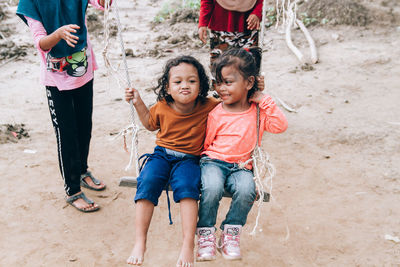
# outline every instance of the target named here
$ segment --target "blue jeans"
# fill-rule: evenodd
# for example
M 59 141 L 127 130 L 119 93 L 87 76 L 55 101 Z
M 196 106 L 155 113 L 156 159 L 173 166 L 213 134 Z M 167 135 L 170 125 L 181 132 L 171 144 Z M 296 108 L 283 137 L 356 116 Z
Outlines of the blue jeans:
M 135 202 L 141 199 L 145 199 L 151 201 L 156 207 L 158 204 L 158 200 L 163 190 L 171 185 L 174 201 L 177 202 L 184 198 L 192 198 L 198 201 L 200 192 L 200 169 L 198 163 L 198 159 L 199 157 L 171 150 L 158 146 L 156 146 L 153 153 L 148 155 L 148 159 L 140 173 L 138 180 L 137 189 L 135 197 Z
M 239 168 L 238 164 L 225 162 L 220 160 L 212 159 L 208 157 L 202 157 L 200 161 L 201 173 L 201 179 L 202 185 L 199 209 L 199 219 L 197 227 L 215 227 L 219 203 L 225 190 L 232 194 L 232 199 L 230 207 L 225 219 L 220 226 L 222 230 L 225 224 L 234 225 L 245 225 L 247 218 L 256 197 L 255 183 L 254 183 L 252 171 Z

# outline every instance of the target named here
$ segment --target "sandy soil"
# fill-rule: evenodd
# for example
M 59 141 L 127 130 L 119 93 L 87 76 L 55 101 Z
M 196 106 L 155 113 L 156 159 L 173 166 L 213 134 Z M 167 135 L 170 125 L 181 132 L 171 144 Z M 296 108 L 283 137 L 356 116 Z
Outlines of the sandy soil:
M 285 112 L 289 121 L 289 129 L 283 134 L 277 135 L 265 134 L 263 143 L 277 169 L 272 193 L 276 201 L 263 206 L 260 230 L 255 237 L 248 235 L 255 223 L 256 209 L 252 210 L 242 237 L 243 260 L 239 262 L 227 262 L 219 255 L 215 262 L 195 264 L 198 266 L 400 266 L 400 244 L 384 239 L 385 235 L 400 236 L 400 108 L 400 22 L 395 20 L 385 25 L 370 24 L 366 27 L 342 26 L 311 27 L 311 32 L 317 43 L 320 60 L 313 71 L 301 71 L 295 58 L 286 47 L 283 34 L 273 29 L 267 30 L 263 67 L 266 74 L 267 92 L 279 97 L 297 109 L 298 113 Z M 23 124 L 30 137 L 0 145 L 0 266 L 124 266 L 133 244 L 134 234 L 134 189 L 118 186 L 119 177 L 136 174 L 123 171 L 130 157 L 123 149 L 123 139 L 111 140 L 112 135 L 130 123 L 129 105 L 122 101 L 123 92 L 105 68 L 101 53 L 104 43 L 92 36 L 100 69 L 95 74 L 94 125 L 89 162 L 92 172 L 107 183 L 108 189 L 102 193 L 83 190 L 103 207 L 100 211 L 92 214 L 80 213 L 65 203 L 62 180 L 58 169 L 55 139 L 49 116 L 44 89 L 39 83 L 39 67 L 37 55 L 32 46 L 27 46 L 28 55 L 21 60 L 13 60 L 0 66 L 0 124 Z M 141 90 L 147 104 L 155 102 L 155 95 L 149 90 L 167 59 L 181 53 L 191 54 L 199 58 L 206 66 L 208 61 L 207 47 L 198 47 L 198 40 L 194 40 L 195 24 L 186 23 L 172 26 L 183 29 L 187 35 L 186 44 L 171 45 L 164 57 L 143 56 L 157 45 L 156 38 L 166 34 L 167 25 L 152 29 L 148 23 L 158 11 L 158 5 L 140 1 L 119 0 L 126 47 L 139 56 L 127 58 L 133 84 Z M 156 209 L 150 230 L 145 266 L 174 266 L 178 256 L 181 238 L 179 210 L 177 204 L 172 207 L 173 225 L 169 226 L 166 199 L 164 193 Z M 32 43 L 28 29 L 14 16 L 2 21 L 17 32 L 10 37 L 16 44 L 25 45 Z M 141 129 L 139 139 L 140 152 L 150 152 L 154 146 L 154 134 Z M 120 63 L 118 43 L 114 38 L 110 55 L 116 67 Z M 299 33 L 294 32 L 296 43 L 307 53 L 304 40 Z M 228 209 L 229 201 L 224 199 L 220 210 L 219 223 Z M 10 16 L 15 10 L 15 5 L 4 7 Z M 363 1 L 375 7 L 377 1 Z M 160 51 L 169 44 L 159 43 Z M 398 4 L 393 11 L 398 12 Z

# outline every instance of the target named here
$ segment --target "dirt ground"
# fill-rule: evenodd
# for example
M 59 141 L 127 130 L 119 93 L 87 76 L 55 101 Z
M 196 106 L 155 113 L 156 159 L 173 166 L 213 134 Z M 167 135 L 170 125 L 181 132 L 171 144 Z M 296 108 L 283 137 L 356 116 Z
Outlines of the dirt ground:
M 378 16 L 368 15 L 372 19 L 381 18 L 363 26 L 320 24 L 311 27 L 310 31 L 317 44 L 320 61 L 311 71 L 302 71 L 295 57 L 286 46 L 283 33 L 272 27 L 267 30 L 263 66 L 266 76 L 266 92 L 278 97 L 296 109 L 296 113 L 284 110 L 289 122 L 289 129 L 280 135 L 265 134 L 262 146 L 268 152 L 277 170 L 272 193 L 274 200 L 263 206 L 259 230 L 254 237 L 249 235 L 255 223 L 256 209 L 252 210 L 241 239 L 243 261 L 227 262 L 219 255 L 215 262 L 195 264 L 199 266 L 400 266 L 400 243 L 385 239 L 385 235 L 400 237 L 400 63 L 400 26 L 398 1 L 360 1 Z M 101 52 L 104 46 L 99 30 L 91 38 L 100 68 L 95 75 L 93 130 L 89 164 L 93 174 L 107 182 L 108 189 L 103 192 L 83 191 L 103 207 L 100 211 L 92 214 L 82 214 L 66 204 L 57 161 L 56 142 L 50 120 L 44 88 L 39 82 L 39 61 L 28 29 L 15 15 L 15 1 L 3 1 L 0 16 L 3 34 L 0 45 L 9 40 L 26 51 L 28 55 L 15 58 L 4 56 L 0 62 L 0 121 L 3 137 L 0 149 L 0 266 L 124 266 L 133 244 L 134 236 L 134 189 L 118 186 L 119 178 L 126 175 L 135 176 L 134 170 L 124 172 L 130 156 L 123 150 L 123 139 L 112 139 L 118 131 L 130 123 L 129 105 L 122 101 L 123 91 L 105 67 Z M 155 103 L 155 95 L 149 89 L 154 84 L 166 60 L 181 53 L 194 55 L 208 66 L 208 47 L 202 47 L 195 35 L 196 24 L 187 22 L 171 25 L 167 22 L 154 26 L 149 23 L 155 16 L 161 5 L 156 1 L 136 1 L 118 0 L 126 49 L 131 49 L 128 64 L 133 85 L 140 90 L 147 104 Z M 172 206 L 173 225 L 169 225 L 165 192 L 156 210 L 150 227 L 145 266 L 174 266 L 178 256 L 181 238 L 181 229 L 178 204 Z M 141 128 L 139 135 L 139 149 L 141 153 L 152 151 L 156 135 Z M 118 39 L 111 39 L 109 54 L 115 67 L 119 67 L 120 77 L 124 77 Z M 308 55 L 306 41 L 296 29 L 292 34 L 296 44 Z M 7 133 L 7 124 L 22 126 L 27 135 L 15 140 L 11 133 L 22 129 L 17 127 Z M 229 200 L 224 198 L 217 222 L 221 222 L 229 206 Z

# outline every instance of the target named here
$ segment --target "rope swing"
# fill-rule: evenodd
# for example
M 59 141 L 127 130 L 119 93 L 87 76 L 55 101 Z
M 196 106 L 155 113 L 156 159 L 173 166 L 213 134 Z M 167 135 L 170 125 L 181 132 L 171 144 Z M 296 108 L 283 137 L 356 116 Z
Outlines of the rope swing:
M 270 162 L 268 154 L 261 149 L 260 142 L 260 109 L 257 104 L 257 119 L 256 123 L 257 127 L 257 137 L 256 146 L 249 161 L 252 161 L 253 167 L 254 180 L 259 197 L 256 202 L 257 208 L 257 215 L 255 225 L 250 235 L 255 235 L 259 220 L 261 211 L 261 207 L 263 203 L 264 196 L 267 192 L 264 192 L 264 185 L 270 186 L 269 193 L 268 193 L 270 198 L 272 191 L 272 180 L 276 173 L 274 165 Z M 265 26 L 266 0 L 263 1 L 262 15 L 261 28 L 259 46 L 261 50 L 261 58 L 260 62 L 262 62 L 262 53 L 264 44 Z M 262 71 L 262 63 L 260 65 L 260 72 L 263 76 L 264 74 Z M 244 167 L 247 164 L 243 164 Z
M 113 8 L 117 24 L 118 34 L 120 44 L 120 48 L 125 71 L 125 83 L 121 86 L 120 80 L 119 73 L 118 69 L 114 69 L 108 56 L 108 50 L 110 43 L 109 25 L 110 19 L 109 20 L 111 7 L 110 4 L 111 0 L 105 0 L 104 23 L 104 33 L 106 42 L 102 54 L 104 59 L 105 65 L 109 72 L 115 77 L 118 82 L 120 88 L 132 88 L 126 57 L 124 45 L 121 28 L 122 28 L 120 21 L 117 0 L 113 1 Z M 136 174 L 139 175 L 139 165 L 138 160 L 139 156 L 138 151 L 138 133 L 139 127 L 136 122 L 135 115 L 135 110 L 131 99 L 129 103 L 130 107 L 130 114 L 131 124 L 126 127 L 120 131 L 116 137 L 123 136 L 124 140 L 125 148 L 126 151 L 126 135 L 131 132 L 132 134 L 131 142 L 130 159 L 128 164 L 125 168 L 125 171 L 129 170 L 132 165 L 134 159 L 135 165 Z
M 273 179 L 276 173 L 275 167 L 270 160 L 270 155 L 261 148 L 260 143 L 261 138 L 260 135 L 260 110 L 257 104 L 257 141 L 256 146 L 252 154 L 252 158 L 248 161 L 252 161 L 253 167 L 254 179 L 258 193 L 260 197 L 256 202 L 257 210 L 256 222 L 250 234 L 254 236 L 259 223 L 259 220 L 261 212 L 261 208 L 265 194 L 269 194 L 269 199 L 272 199 L 278 206 L 281 211 L 282 209 L 278 203 L 277 203 L 272 194 L 273 184 Z M 262 52 L 263 51 L 265 28 L 266 4 L 267 6 L 266 0 L 263 1 L 260 42 L 259 46 Z M 279 101 L 285 109 L 291 112 L 298 112 L 289 106 L 276 96 L 272 97 Z M 286 236 L 285 240 L 288 240 L 290 236 L 290 232 L 286 218 Z M 294 10 L 297 1 L 288 4 L 289 6 L 289 10 Z M 262 71 L 262 63 L 260 66 L 260 74 L 266 76 Z M 293 12 L 289 14 L 291 19 L 296 14 Z M 264 190 L 264 186 L 268 188 L 267 193 Z M 282 7 L 284 6 L 285 0 L 282 0 Z M 279 5 L 279 0 L 277 0 L 277 8 Z M 308 33 L 309 38 L 306 39 L 312 39 Z M 279 10 L 277 15 L 279 18 Z M 311 53 L 316 57 L 316 54 Z M 289 29 L 291 26 L 287 26 Z M 244 165 L 248 163 L 244 163 Z
M 259 108 L 257 105 L 257 140 L 256 145 L 251 158 L 240 166 L 244 167 L 247 163 L 252 162 L 253 166 L 254 179 L 259 197 L 256 202 L 258 210 L 254 228 L 250 234 L 255 235 L 259 222 L 262 204 L 269 201 L 270 197 L 272 197 L 273 179 L 276 173 L 275 166 L 271 163 L 269 154 L 262 150 L 260 143 L 260 119 Z M 122 34 L 122 27 L 120 22 L 118 6 L 117 0 L 113 0 L 113 10 L 117 25 L 120 50 L 122 55 L 123 67 L 125 71 L 125 78 L 121 73 L 119 68 L 114 68 L 109 57 L 108 52 L 110 45 L 110 16 L 111 8 L 110 4 L 111 0 L 105 0 L 104 23 L 104 31 L 105 45 L 102 53 L 107 71 L 112 74 L 122 89 L 131 88 L 131 80 L 129 74 L 124 45 Z M 138 135 L 139 127 L 136 122 L 136 112 L 131 99 L 130 104 L 130 116 L 131 122 L 128 126 L 121 130 L 115 138 L 123 136 L 125 142 L 127 134 L 132 134 L 129 164 L 125 168 L 126 171 L 130 169 L 134 160 L 136 169 L 136 175 L 139 175 L 139 170 Z M 266 0 L 263 0 L 261 31 L 259 46 L 262 52 L 264 43 L 266 6 Z M 119 186 L 137 187 L 137 181 L 135 177 L 124 176 L 120 180 Z M 223 197 L 232 197 L 229 193 L 225 192 Z M 293 8 L 298 1 L 294 1 L 290 6 Z M 286 109 L 285 104 L 278 98 L 276 98 Z M 289 231 L 288 227 L 286 224 L 287 233 L 288 238 Z M 260 73 L 264 75 L 261 71 L 262 63 L 260 69 Z M 286 0 L 282 0 L 284 4 Z M 266 193 L 265 188 L 268 189 Z

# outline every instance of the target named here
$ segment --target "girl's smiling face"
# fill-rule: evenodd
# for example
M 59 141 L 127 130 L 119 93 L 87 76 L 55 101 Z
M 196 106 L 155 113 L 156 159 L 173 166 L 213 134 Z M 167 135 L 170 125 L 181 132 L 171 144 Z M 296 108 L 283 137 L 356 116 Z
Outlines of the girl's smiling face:
M 200 89 L 200 83 L 197 69 L 193 65 L 185 63 L 180 63 L 180 64 L 171 68 L 169 72 L 169 79 L 167 89 L 168 94 L 170 94 L 174 101 L 172 107 L 176 110 L 185 113 L 192 110 L 196 104 L 196 100 L 199 95 Z
M 216 90 L 219 95 L 222 99 L 224 108 L 230 111 L 237 112 L 244 111 L 248 109 L 250 105 L 247 98 L 248 92 L 253 86 L 254 82 L 254 78 L 252 75 L 249 79 L 245 79 L 241 73 L 240 73 L 235 65 L 232 65 L 223 67 L 221 71 L 222 81 L 216 85 Z

